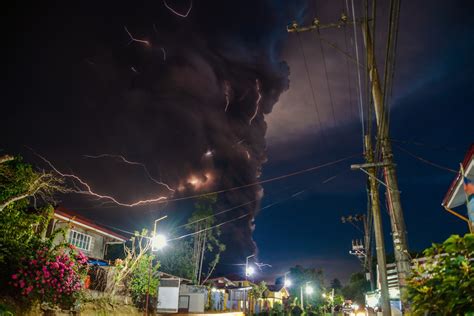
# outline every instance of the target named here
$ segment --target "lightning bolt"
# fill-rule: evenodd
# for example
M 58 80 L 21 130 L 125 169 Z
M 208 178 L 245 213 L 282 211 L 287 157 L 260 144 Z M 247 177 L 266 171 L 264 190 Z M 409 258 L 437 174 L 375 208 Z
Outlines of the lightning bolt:
M 103 154 L 99 155 L 95 155 L 97 156 L 89 155 L 84 155 L 84 157 L 88 158 L 97 159 L 106 157 L 115 158 L 116 158 L 127 164 L 132 165 L 136 165 L 142 167 L 142 168 L 149 179 L 155 183 L 163 186 L 167 188 L 170 192 L 175 192 L 175 190 L 173 189 L 167 184 L 161 181 L 156 180 L 154 177 L 152 177 L 149 171 L 145 165 L 145 164 L 138 162 L 131 161 L 127 159 L 124 156 L 120 155 L 106 154 Z
M 273 267 L 269 264 L 256 262 L 254 264 L 258 267 L 261 272 L 262 270 L 262 268 L 265 267 L 271 267 L 269 268 Z
M 169 199 L 165 196 L 161 196 L 151 199 L 141 200 L 131 203 L 125 203 L 118 200 L 112 196 L 108 195 L 103 195 L 96 192 L 91 188 L 91 186 L 79 177 L 73 174 L 67 174 L 60 171 L 53 165 L 50 161 L 38 154 L 36 155 L 45 162 L 55 172 L 62 177 L 71 179 L 76 189 L 71 191 L 78 194 L 89 195 L 95 197 L 99 200 L 105 200 L 114 204 L 127 207 L 132 207 L 149 204 L 160 202 Z M 81 190 L 74 181 L 74 180 L 84 187 Z
M 164 47 L 161 47 L 160 50 L 162 51 L 163 55 L 163 60 L 166 61 L 166 51 Z M 155 24 L 153 24 L 153 28 L 155 32 L 157 35 L 158 37 L 158 31 Z
M 230 102 L 230 95 L 231 89 L 230 85 L 228 81 L 224 81 L 224 93 L 226 101 L 225 112 L 227 112 Z
M 141 43 L 147 45 L 145 46 L 150 46 L 150 42 L 146 40 L 143 40 L 134 38 L 127 28 L 128 27 L 124 26 L 125 31 L 126 31 L 130 38 L 130 43 L 129 41 L 128 45 L 133 42 Z
M 249 121 L 249 125 L 251 125 L 252 121 L 255 119 L 258 113 L 260 105 L 261 97 L 262 99 L 261 90 L 260 82 L 257 78 L 256 80 L 256 91 L 257 95 L 256 106 L 254 114 L 252 116 Z
M 181 17 L 184 18 L 188 17 L 189 14 L 193 6 L 193 0 L 190 1 L 190 5 L 186 13 L 184 14 L 178 12 L 172 8 L 168 5 L 166 0 L 163 0 L 163 2 L 166 8 L 167 8 L 176 15 Z

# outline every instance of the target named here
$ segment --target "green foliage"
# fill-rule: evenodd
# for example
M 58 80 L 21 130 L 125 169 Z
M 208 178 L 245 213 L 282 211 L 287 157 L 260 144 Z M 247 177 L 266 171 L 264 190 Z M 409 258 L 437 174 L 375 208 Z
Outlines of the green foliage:
M 250 297 L 256 300 L 257 299 L 262 298 L 265 291 L 268 290 L 266 283 L 263 281 L 262 281 L 258 284 L 251 284 L 251 288 L 249 291 L 249 297 Z
M 284 314 L 283 305 L 281 303 L 277 302 L 276 301 L 270 311 L 270 315 L 275 316 L 285 315 Z
M 303 288 L 304 302 L 306 306 L 306 304 L 315 305 L 319 305 L 323 303 L 323 300 L 321 294 L 324 290 L 324 280 L 323 273 L 321 269 L 311 268 L 307 268 L 297 265 L 297 266 L 290 268 L 290 272 L 288 277 L 292 282 L 293 285 L 289 288 L 290 294 L 293 297 L 300 299 L 300 291 L 301 287 L 305 287 L 307 282 L 314 290 L 313 295 L 308 295 L 307 296 Z
M 360 305 L 364 304 L 365 300 L 365 293 L 370 290 L 370 282 L 366 280 L 364 272 L 359 272 L 351 275 L 349 283 L 342 289 L 342 293 L 345 298 L 356 302 L 360 304 Z
M 48 240 L 42 240 L 42 236 L 53 214 L 53 208 L 49 205 L 44 205 L 40 207 L 29 207 L 30 202 L 27 197 L 8 203 L 9 200 L 15 197 L 20 196 L 31 189 L 31 184 L 38 180 L 42 175 L 34 171 L 31 165 L 22 162 L 21 158 L 16 158 L 6 162 L 0 163 L 0 204 L 5 204 L 5 206 L 0 212 L 0 284 L 6 284 L 11 276 L 16 270 L 22 258 L 28 258 L 38 249 L 51 246 L 52 238 Z M 8 290 L 5 286 L 2 291 Z
M 215 194 L 200 197 L 195 204 L 195 211 L 189 219 L 186 227 L 187 229 L 198 233 L 193 236 L 193 248 L 192 252 L 193 270 L 193 281 L 196 281 L 200 278 L 199 273 L 201 260 L 207 263 L 208 267 L 207 273 L 201 272 L 201 276 L 207 275 L 207 278 L 202 277 L 202 281 L 206 280 L 212 273 L 220 260 L 220 254 L 227 248 L 219 239 L 221 232 L 219 228 L 208 229 L 215 223 L 215 220 L 213 207 L 217 201 L 217 195 Z M 205 256 L 207 252 L 208 257 Z
M 193 249 L 191 244 L 189 241 L 181 240 L 173 242 L 172 248 L 168 249 L 159 255 L 160 263 L 161 267 L 161 271 L 177 276 L 191 280 L 193 277 L 193 265 L 192 260 Z
M 434 244 L 423 252 L 427 260 L 421 264 L 417 264 L 408 280 L 407 294 L 408 298 L 411 303 L 411 308 L 414 315 L 422 315 L 426 312 L 436 313 L 442 315 L 462 315 L 474 312 L 474 234 L 466 234 L 463 238 L 458 235 L 452 235 L 443 244 Z
M 153 263 L 154 255 L 144 254 L 138 261 L 131 275 L 129 286 L 133 301 L 138 307 L 142 307 L 145 305 L 146 295 L 149 290 L 149 297 L 156 297 L 159 284 L 159 279 L 158 275 L 159 263 Z M 151 278 L 150 275 L 150 267 L 151 269 Z
M 0 202 L 3 202 L 10 198 L 18 195 L 23 193 L 27 191 L 31 182 L 37 179 L 39 175 L 34 171 L 31 165 L 23 163 L 21 157 L 18 157 L 10 161 L 4 163 L 0 163 Z

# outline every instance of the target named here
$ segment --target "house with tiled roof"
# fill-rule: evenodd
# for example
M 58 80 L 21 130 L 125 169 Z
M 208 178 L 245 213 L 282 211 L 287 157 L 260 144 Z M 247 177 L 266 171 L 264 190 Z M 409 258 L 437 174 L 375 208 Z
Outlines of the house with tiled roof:
M 54 210 L 54 215 L 48 226 L 47 233 L 46 231 L 47 236 L 51 235 L 56 229 L 67 228 L 66 238 L 68 242 L 76 247 L 89 257 L 90 260 L 103 260 L 107 252 L 109 246 L 113 244 L 121 244 L 127 241 L 129 238 L 120 234 L 78 214 L 76 212 L 60 207 L 59 207 Z M 57 236 L 54 243 L 59 243 L 64 241 L 63 236 Z

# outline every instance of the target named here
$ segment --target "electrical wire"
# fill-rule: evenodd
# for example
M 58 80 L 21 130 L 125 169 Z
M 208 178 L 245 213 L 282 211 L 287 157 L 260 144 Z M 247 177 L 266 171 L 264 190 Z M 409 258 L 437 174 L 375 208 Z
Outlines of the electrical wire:
M 319 41 L 321 54 L 323 62 L 325 78 L 326 80 L 331 109 L 332 110 L 332 114 L 335 126 L 339 126 L 338 125 L 336 118 L 334 105 L 332 93 L 330 86 L 328 73 L 327 64 L 326 60 L 323 46 L 321 41 Z M 318 34 L 320 34 L 318 28 L 317 33 Z
M 394 148 L 395 147 L 409 155 L 414 158 L 422 162 L 432 166 L 439 169 L 451 172 L 452 173 L 458 174 L 459 172 L 455 170 L 438 164 L 430 161 L 415 154 L 398 145 L 394 144 Z
M 391 138 L 390 141 L 393 142 L 401 144 L 408 144 L 431 149 L 436 150 L 444 151 L 449 152 L 451 152 L 462 151 L 456 148 L 440 146 L 429 145 L 424 143 L 413 141 L 412 142 L 408 141 L 399 140 Z
M 362 145 L 364 142 L 364 131 L 365 133 L 364 118 L 363 107 L 362 94 L 361 79 L 360 70 L 358 66 L 357 68 L 357 77 L 359 97 L 359 110 L 361 122 L 362 132 Z M 355 11 L 354 4 L 354 0 L 351 0 L 352 8 L 353 25 L 354 33 L 355 50 L 357 63 L 358 64 L 360 63 L 358 43 L 357 33 L 356 26 Z M 346 6 L 348 9 L 348 5 L 347 0 L 346 0 Z
M 321 132 L 324 133 L 323 125 L 322 124 L 319 109 L 318 104 L 316 100 L 315 91 L 311 78 L 309 70 L 306 56 L 301 38 L 299 32 L 296 32 L 297 36 L 300 46 L 304 62 L 308 82 L 310 86 L 312 98 L 316 113 L 317 119 Z

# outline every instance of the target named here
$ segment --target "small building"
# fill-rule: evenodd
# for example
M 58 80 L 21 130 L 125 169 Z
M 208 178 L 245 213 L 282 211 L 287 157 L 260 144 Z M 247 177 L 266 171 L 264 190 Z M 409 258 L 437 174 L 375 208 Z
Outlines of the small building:
M 290 297 L 289 293 L 284 284 L 277 284 L 273 285 L 267 285 L 267 289 L 268 288 L 265 292 L 263 296 L 263 306 L 264 310 L 272 309 L 276 302 L 277 303 L 281 304 L 283 306 L 285 301 Z
M 68 228 L 67 235 L 66 234 L 67 241 L 88 256 L 90 260 L 104 260 L 108 246 L 112 244 L 122 244 L 129 239 L 111 230 L 97 224 L 93 221 L 85 218 L 72 211 L 62 208 L 55 209 L 53 218 L 48 225 L 46 236 L 50 236 L 56 229 L 64 228 Z M 64 241 L 62 236 L 57 236 L 54 243 L 59 243 Z
M 208 289 L 204 286 L 190 285 L 191 281 L 187 279 L 182 278 L 162 272 L 159 272 L 160 276 L 160 284 L 158 288 L 158 298 L 157 313 L 203 313 L 205 309 L 206 303 L 208 300 Z
M 442 202 L 443 207 L 449 210 L 457 210 L 461 214 L 467 214 L 467 218 L 469 219 L 471 228 L 470 228 L 474 233 L 474 195 L 467 197 L 464 191 L 464 180 L 461 174 L 462 173 L 458 173 L 452 182 Z M 465 177 L 474 182 L 474 144 L 472 144 L 466 154 L 463 160 L 462 164 L 464 171 Z M 466 207 L 467 202 L 468 204 L 469 207 Z

